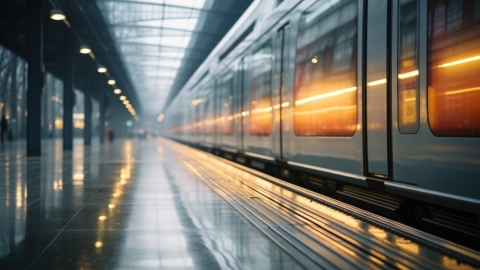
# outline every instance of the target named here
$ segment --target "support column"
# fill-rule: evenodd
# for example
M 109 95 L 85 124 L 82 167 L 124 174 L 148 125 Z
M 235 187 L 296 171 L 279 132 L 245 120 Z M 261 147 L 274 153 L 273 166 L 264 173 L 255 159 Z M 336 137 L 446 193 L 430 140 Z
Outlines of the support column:
M 22 84 L 23 94 L 22 98 L 26 100 L 26 101 L 21 103 L 20 106 L 20 116 L 19 120 L 21 119 L 20 133 L 19 136 L 20 138 L 25 139 L 27 138 L 26 134 L 27 124 L 27 117 L 26 117 L 28 97 L 28 88 L 27 84 L 28 78 L 28 67 L 27 69 L 28 64 L 29 63 L 25 62 L 23 63 L 22 64 Z
M 14 140 L 16 139 L 18 129 L 17 108 L 18 93 L 17 78 L 17 69 L 18 67 L 17 56 L 15 55 L 12 61 L 12 66 L 13 66 L 11 83 L 10 94 L 10 116 L 11 122 L 9 132 L 11 132 L 11 139 Z
M 105 126 L 106 116 L 107 98 L 105 94 L 101 92 L 100 97 L 100 115 L 99 132 L 100 142 L 102 145 L 105 141 L 105 137 L 106 135 L 105 133 L 106 131 Z
M 91 145 L 92 121 L 92 98 L 91 94 L 92 90 L 92 80 L 94 67 L 90 63 L 91 59 L 87 59 L 84 64 L 85 68 L 84 73 L 84 77 L 85 81 L 84 86 L 84 125 L 84 145 L 87 146 Z
M 43 74 L 42 70 L 43 58 L 43 6 L 44 0 L 28 0 L 27 4 L 28 26 L 28 42 L 27 46 L 28 54 L 27 58 L 28 62 L 28 78 L 27 101 L 27 156 L 41 156 L 41 98 L 43 83 Z
M 74 85 L 73 81 L 74 73 L 74 35 L 72 31 L 67 28 L 65 33 L 64 56 L 64 78 L 63 83 L 64 83 L 63 106 L 63 150 L 73 150 L 73 117 L 74 95 Z

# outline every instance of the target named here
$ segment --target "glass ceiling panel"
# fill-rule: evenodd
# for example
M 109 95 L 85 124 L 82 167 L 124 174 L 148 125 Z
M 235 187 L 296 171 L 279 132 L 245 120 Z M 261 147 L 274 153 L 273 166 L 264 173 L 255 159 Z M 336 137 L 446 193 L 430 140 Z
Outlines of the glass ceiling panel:
M 205 0 L 96 0 L 97 4 L 103 15 L 115 40 L 117 48 L 133 82 L 144 109 L 152 113 L 157 113 L 162 106 L 168 94 L 184 58 L 186 49 L 189 45 L 192 36 L 195 32 L 198 20 L 202 13 L 208 11 L 205 4 Z

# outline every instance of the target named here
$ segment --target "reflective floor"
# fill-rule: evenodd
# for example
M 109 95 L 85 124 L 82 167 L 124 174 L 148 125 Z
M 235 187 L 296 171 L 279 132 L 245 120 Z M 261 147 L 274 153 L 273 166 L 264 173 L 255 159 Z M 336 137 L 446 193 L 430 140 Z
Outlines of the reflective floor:
M 73 152 L 62 152 L 62 142 L 58 141 L 44 141 L 42 158 L 26 158 L 24 142 L 9 143 L 0 147 L 0 269 L 174 269 L 291 269 L 300 268 L 288 255 L 278 248 L 215 193 L 189 173 L 176 157 L 162 143 L 168 142 L 152 140 L 119 140 L 111 144 L 83 147 L 83 140 L 76 140 Z

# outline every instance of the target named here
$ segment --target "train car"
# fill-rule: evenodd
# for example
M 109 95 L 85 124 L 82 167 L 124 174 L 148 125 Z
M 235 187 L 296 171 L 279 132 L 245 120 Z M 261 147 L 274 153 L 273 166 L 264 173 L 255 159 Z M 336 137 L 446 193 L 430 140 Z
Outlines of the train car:
M 480 236 L 480 77 L 480 1 L 430 0 L 368 0 L 301 1 L 297 0 L 256 0 L 195 73 L 176 98 L 164 111 L 165 120 L 162 124 L 165 136 L 200 147 L 230 159 L 331 194 L 341 199 L 383 214 L 395 217 L 406 215 L 433 228 L 453 227 L 463 235 Z

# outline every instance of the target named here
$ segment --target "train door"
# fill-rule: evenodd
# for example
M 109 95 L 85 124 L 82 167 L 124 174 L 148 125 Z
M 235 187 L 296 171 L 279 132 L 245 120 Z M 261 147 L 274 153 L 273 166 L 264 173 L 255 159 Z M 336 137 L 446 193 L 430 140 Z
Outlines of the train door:
M 384 23 L 389 21 L 390 17 L 389 14 L 391 1 L 379 0 L 368 0 L 366 6 L 366 27 L 365 31 L 366 53 L 365 65 L 366 85 L 365 103 L 366 123 L 366 171 L 367 175 L 384 179 L 391 177 L 391 155 L 390 151 L 391 123 L 391 94 L 389 72 L 390 67 L 389 32 L 389 23 Z
M 219 135 L 219 129 L 218 125 L 219 111 L 218 90 L 219 92 L 218 85 L 218 79 L 215 79 L 213 83 L 213 109 L 214 113 L 213 114 L 213 142 L 214 148 L 218 148 L 219 146 L 219 139 L 218 141 Z
M 386 188 L 393 193 L 468 212 L 479 214 L 480 208 L 480 165 L 480 110 L 478 101 L 480 100 L 480 60 L 480 1 L 445 1 L 402 0 L 394 2 L 392 9 L 392 119 L 393 175 L 394 183 L 387 183 Z M 410 186 L 419 186 L 417 190 L 408 191 L 403 184 Z M 434 216 L 442 216 L 441 211 Z M 440 222 L 444 220 L 434 218 Z
M 244 117 L 242 113 L 245 111 L 244 98 L 245 94 L 245 62 L 243 57 L 238 64 L 238 77 L 235 97 L 236 103 L 236 108 L 235 117 L 236 127 L 237 145 L 237 149 L 243 151 L 244 147 L 243 143 L 244 137 Z
M 219 104 L 218 110 L 219 114 L 219 124 L 218 128 L 219 140 L 219 145 L 222 150 L 233 153 L 237 151 L 236 147 L 235 126 L 234 116 L 235 110 L 235 102 L 234 98 L 235 92 L 235 74 L 232 68 L 228 68 L 226 72 L 219 78 L 217 86 L 218 91 L 217 92 Z
M 282 145 L 283 145 L 282 122 L 283 117 L 282 116 L 283 108 L 288 104 L 285 103 L 284 82 L 285 77 L 284 72 L 285 62 L 288 58 L 286 54 L 288 46 L 286 40 L 289 35 L 290 25 L 286 24 L 279 29 L 276 36 L 275 41 L 274 64 L 274 82 L 272 98 L 273 110 L 273 131 L 272 142 L 273 148 L 272 150 L 277 159 L 284 159 Z

